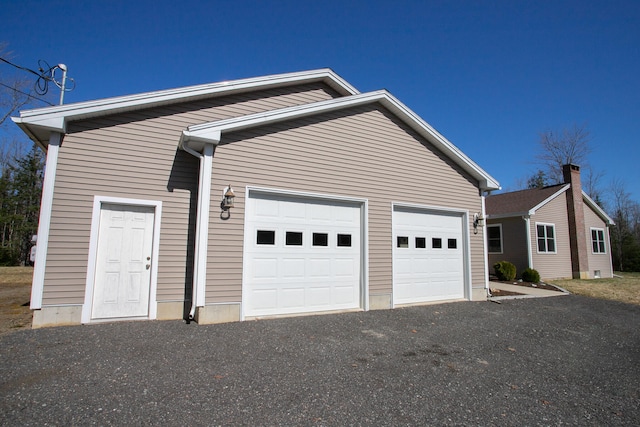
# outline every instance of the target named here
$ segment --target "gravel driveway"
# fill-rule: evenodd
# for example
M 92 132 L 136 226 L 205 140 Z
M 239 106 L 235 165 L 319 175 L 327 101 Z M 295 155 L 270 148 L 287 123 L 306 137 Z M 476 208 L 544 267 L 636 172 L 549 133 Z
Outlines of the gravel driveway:
M 202 326 L 174 321 L 133 322 L 19 331 L 0 337 L 0 425 L 15 425 L 301 425 L 640 425 L 640 307 L 580 297 L 571 297 L 446 304 L 401 309 Z

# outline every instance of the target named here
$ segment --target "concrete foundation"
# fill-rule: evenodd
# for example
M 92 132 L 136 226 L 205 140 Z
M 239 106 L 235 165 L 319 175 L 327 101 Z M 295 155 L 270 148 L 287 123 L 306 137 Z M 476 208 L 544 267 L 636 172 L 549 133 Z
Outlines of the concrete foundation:
M 156 316 L 157 320 L 176 320 L 183 319 L 184 315 L 184 302 L 178 301 L 171 302 L 157 302 L 157 311 Z
M 77 325 L 81 324 L 82 306 L 63 306 L 43 307 L 40 309 L 33 311 L 32 328 L 37 328 L 53 326 L 73 325 Z
M 487 289 L 483 287 L 481 288 L 472 288 L 471 301 L 486 301 L 488 296 L 487 293 Z
M 229 304 L 217 304 L 200 307 L 196 310 L 195 321 L 199 324 L 211 324 L 233 322 L 240 321 L 240 303 L 231 303 Z
M 371 295 L 369 299 L 369 310 L 377 310 L 390 309 L 392 305 L 392 294 L 382 294 L 380 295 Z

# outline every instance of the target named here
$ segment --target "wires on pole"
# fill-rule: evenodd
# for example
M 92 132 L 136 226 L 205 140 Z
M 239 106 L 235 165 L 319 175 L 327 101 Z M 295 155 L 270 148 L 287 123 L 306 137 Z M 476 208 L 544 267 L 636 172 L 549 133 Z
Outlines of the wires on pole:
M 52 82 L 61 90 L 60 99 L 60 105 L 63 105 L 64 93 L 75 89 L 75 80 L 67 76 L 67 68 L 65 64 L 59 64 L 52 67 L 45 60 L 38 60 L 38 71 L 18 65 L 4 58 L 0 57 L 0 61 L 12 66 L 17 69 L 30 73 L 38 77 L 34 86 L 34 90 L 37 95 L 43 96 L 48 93 L 49 87 L 49 83 Z M 59 78 L 56 74 L 59 69 L 62 74 Z

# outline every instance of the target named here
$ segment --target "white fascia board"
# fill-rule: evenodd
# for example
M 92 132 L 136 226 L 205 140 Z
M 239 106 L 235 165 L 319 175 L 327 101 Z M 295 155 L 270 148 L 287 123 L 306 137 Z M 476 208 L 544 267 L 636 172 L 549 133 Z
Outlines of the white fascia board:
M 569 189 L 570 185 L 571 184 L 566 184 L 557 191 L 534 207 L 530 209 L 528 215 L 530 216 L 535 214 L 538 209 L 539 209 L 557 197 L 561 194 Z
M 455 146 L 416 114 L 385 90 L 379 90 L 335 99 L 300 105 L 217 121 L 190 126 L 183 132 L 181 143 L 188 142 L 191 138 L 203 141 L 207 140 L 219 142 L 221 133 L 235 131 L 268 124 L 369 104 L 378 102 L 388 109 L 451 158 L 480 183 L 481 190 L 495 190 L 500 189 L 499 183 Z
M 298 83 L 323 81 L 333 88 L 344 95 L 351 95 L 360 93 L 356 89 L 330 69 L 313 70 L 244 79 L 232 81 L 192 86 L 96 100 L 43 108 L 20 111 L 20 117 L 12 118 L 30 137 L 35 136 L 32 128 L 45 131 L 65 132 L 67 123 L 71 121 L 141 109 L 154 107 L 181 102 L 186 102 L 215 95 L 219 96 L 253 90 L 263 89 Z
M 384 91 L 376 91 L 343 98 L 334 99 L 305 104 L 257 113 L 244 116 L 190 126 L 183 133 L 184 138 L 194 138 L 209 139 L 213 140 L 222 133 L 250 128 L 309 116 L 372 103 L 383 99 L 384 95 Z
M 507 218 L 522 217 L 527 217 L 531 215 L 531 211 L 526 211 L 522 212 L 509 213 L 501 214 L 487 214 L 486 216 L 487 220 L 494 220 Z
M 451 158 L 455 160 L 461 167 L 480 182 L 480 189 L 484 191 L 497 190 L 501 189 L 499 182 L 492 177 L 458 148 L 435 129 L 414 112 L 387 91 L 386 102 L 382 103 L 401 118 L 409 125 Z
M 606 222 L 610 225 L 615 225 L 615 223 L 597 203 L 586 194 L 583 189 L 582 194 L 583 198 L 587 205 L 588 205 Z

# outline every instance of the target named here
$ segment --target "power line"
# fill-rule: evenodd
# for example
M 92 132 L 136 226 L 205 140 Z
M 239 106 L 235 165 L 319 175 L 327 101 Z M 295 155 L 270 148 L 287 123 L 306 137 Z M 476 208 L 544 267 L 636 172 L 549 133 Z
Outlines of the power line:
M 15 64 L 8 60 L 4 58 L 0 57 L 0 60 L 18 69 L 20 69 L 31 73 L 39 77 L 42 77 L 42 74 L 35 71 L 26 67 L 25 67 Z M 41 72 L 43 71 L 42 69 Z
M 34 88 L 36 94 L 43 96 L 48 92 L 49 82 L 53 82 L 57 87 L 61 89 L 61 99 L 60 103 L 62 103 L 64 92 L 75 89 L 75 80 L 66 76 L 66 66 L 63 64 L 59 64 L 52 67 L 44 60 L 38 60 L 39 71 L 36 71 L 29 68 L 18 65 L 4 58 L 0 57 L 0 61 L 1 61 L 18 69 L 28 72 L 37 76 L 38 78 L 35 83 Z M 59 69 L 63 71 L 63 76 L 60 82 L 55 79 L 55 71 Z M 66 86 L 67 81 L 73 85 L 70 87 Z
M 0 82 L 0 86 L 3 86 L 9 89 L 19 93 L 35 100 L 37 100 L 52 106 L 55 104 L 50 103 L 50 102 L 34 96 L 28 93 L 27 93 L 15 88 Z

